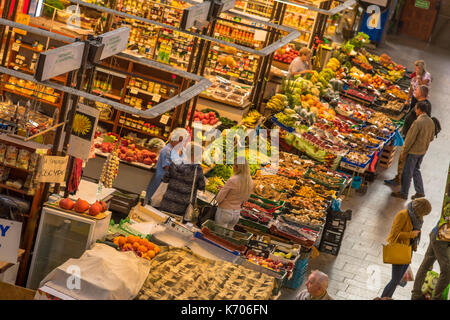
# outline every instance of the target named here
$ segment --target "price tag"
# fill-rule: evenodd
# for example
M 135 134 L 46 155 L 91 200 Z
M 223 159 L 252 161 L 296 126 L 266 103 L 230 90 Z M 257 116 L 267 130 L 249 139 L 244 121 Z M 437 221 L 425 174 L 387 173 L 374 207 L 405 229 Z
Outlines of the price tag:
M 20 48 L 20 44 L 19 44 L 15 42 L 14 42 L 12 46 L 12 49 L 10 50 L 18 52 Z
M 165 125 L 167 124 L 170 118 L 170 117 L 166 115 L 162 115 L 160 120 L 160 124 L 161 123 Z
M 130 92 L 132 93 L 130 94 L 138 94 L 138 90 L 135 88 L 131 88 Z
M 152 101 L 159 103 L 158 102 L 160 101 L 161 97 L 159 94 L 154 94 L 152 97 Z

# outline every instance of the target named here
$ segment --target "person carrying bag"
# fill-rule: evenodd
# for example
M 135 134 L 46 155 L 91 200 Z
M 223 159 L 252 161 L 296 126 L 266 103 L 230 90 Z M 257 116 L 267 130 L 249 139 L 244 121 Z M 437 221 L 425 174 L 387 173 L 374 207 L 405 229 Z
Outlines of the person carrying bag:
M 387 240 L 388 245 L 383 246 L 383 263 L 392 264 L 392 279 L 385 287 L 381 296 L 391 298 L 396 288 L 400 283 L 411 262 L 412 251 L 416 251 L 420 240 L 420 233 L 423 223 L 423 217 L 429 214 L 432 209 L 430 202 L 424 198 L 418 198 L 409 203 L 406 210 L 399 211 L 394 219 L 391 230 Z

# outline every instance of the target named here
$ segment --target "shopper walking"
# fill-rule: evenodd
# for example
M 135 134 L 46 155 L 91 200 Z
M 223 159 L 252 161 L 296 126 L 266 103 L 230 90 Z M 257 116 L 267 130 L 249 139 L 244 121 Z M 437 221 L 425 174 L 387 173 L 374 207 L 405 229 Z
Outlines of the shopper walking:
M 293 76 L 298 75 L 304 74 L 312 71 L 312 64 L 311 59 L 312 53 L 310 49 L 308 48 L 301 48 L 299 52 L 299 56 L 292 60 L 288 70 L 288 78 L 292 78 Z
M 424 85 L 416 87 L 416 93 L 417 101 L 426 103 L 427 106 L 426 113 L 431 118 L 431 111 L 432 107 L 430 102 L 427 100 L 428 92 L 428 87 Z M 404 162 L 405 158 L 403 157 L 399 157 L 397 172 L 397 175 L 393 179 L 383 181 L 388 185 L 395 186 L 400 185 L 402 172 L 404 166 Z M 417 117 L 415 109 L 415 104 L 414 108 L 406 115 L 402 131 L 403 136 L 406 137 L 406 135 L 414 121 L 418 118 Z
M 170 165 L 173 161 L 178 161 L 181 157 L 182 143 L 189 137 L 189 133 L 186 129 L 182 128 L 176 128 L 172 133 L 167 144 L 161 150 L 159 154 L 156 166 L 156 171 L 151 180 L 147 188 L 146 192 L 145 203 L 149 204 L 151 198 L 161 183 L 162 179 L 164 175 L 168 170 Z
M 238 222 L 240 217 L 240 211 L 244 202 L 248 200 L 254 188 L 254 183 L 250 174 L 250 169 L 247 161 L 244 157 L 242 164 L 236 163 L 233 166 L 233 176 L 226 182 L 217 195 L 216 198 L 218 205 L 217 211 L 215 217 L 215 222 L 219 225 L 232 230 Z
M 403 148 L 400 157 L 404 157 L 404 165 L 401 178 L 401 192 L 393 192 L 391 195 L 398 198 L 407 199 L 412 178 L 413 179 L 416 193 L 412 198 L 419 198 L 425 196 L 422 177 L 420 170 L 420 166 L 429 146 L 430 142 L 433 141 L 435 133 L 435 122 L 426 114 L 427 106 L 427 105 L 424 101 L 417 103 L 415 109 L 417 117 L 407 134 Z
M 440 269 L 440 275 L 435 287 L 434 293 L 432 297 L 433 300 L 439 300 L 443 299 L 443 293 L 450 282 L 450 242 L 439 240 L 437 240 L 439 225 L 439 220 L 438 223 L 429 234 L 430 240 L 429 245 L 422 262 L 418 270 L 416 275 L 411 298 L 413 300 L 424 300 L 425 298 L 422 294 L 422 288 L 428 271 L 431 271 L 436 260 L 438 261 Z
M 191 142 L 186 146 L 187 156 L 185 160 L 182 164 L 171 163 L 168 170 L 161 181 L 168 183 L 167 190 L 162 199 L 159 209 L 167 212 L 182 216 L 183 217 L 190 202 L 192 193 L 193 205 L 197 196 L 197 190 L 205 190 L 205 178 L 200 164 L 201 160 L 202 150 L 201 146 Z
M 423 217 L 430 213 L 432 208 L 430 202 L 424 198 L 420 198 L 414 200 L 407 205 L 407 209 L 401 211 L 397 213 L 392 224 L 391 231 L 387 239 L 388 244 L 399 243 L 411 246 L 412 251 L 416 251 L 420 240 L 420 233 L 423 222 Z M 383 291 L 381 297 L 392 297 L 398 284 L 399 284 L 404 274 L 407 270 L 409 266 L 408 264 L 404 265 L 392 264 L 392 279 L 386 286 Z
M 430 73 L 426 71 L 426 66 L 424 60 L 419 60 L 414 62 L 415 68 L 415 72 L 411 76 L 411 83 L 409 93 L 409 99 L 411 99 L 410 108 L 413 109 L 416 104 L 418 100 L 416 93 L 417 86 L 425 85 L 430 88 L 432 79 Z
M 327 291 L 328 285 L 328 276 L 324 273 L 318 270 L 314 270 L 309 276 L 305 286 L 308 288 L 300 292 L 296 299 L 297 300 L 334 300 L 329 295 Z

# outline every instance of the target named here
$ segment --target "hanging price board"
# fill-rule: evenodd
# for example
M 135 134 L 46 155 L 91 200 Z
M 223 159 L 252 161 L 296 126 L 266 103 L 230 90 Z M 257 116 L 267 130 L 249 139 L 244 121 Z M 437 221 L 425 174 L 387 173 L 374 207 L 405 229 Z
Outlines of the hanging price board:
M 15 22 L 26 25 L 29 25 L 30 17 L 30 15 L 21 13 L 17 13 L 17 15 L 15 21 Z M 26 31 L 21 29 L 13 28 L 13 31 L 18 34 L 25 35 L 28 33 Z
M 68 156 L 56 156 L 44 155 L 40 163 L 38 173 L 38 181 L 40 182 L 57 183 L 61 183 L 65 181 L 65 177 L 68 160 Z

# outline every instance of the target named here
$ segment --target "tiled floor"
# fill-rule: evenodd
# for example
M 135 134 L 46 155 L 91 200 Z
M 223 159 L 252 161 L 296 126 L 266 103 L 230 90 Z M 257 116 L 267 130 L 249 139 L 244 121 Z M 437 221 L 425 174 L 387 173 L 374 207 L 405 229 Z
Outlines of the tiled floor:
M 398 155 L 398 151 L 392 167 L 379 173 L 378 178 L 370 184 L 367 194 L 363 195 L 356 193 L 342 203 L 343 209 L 352 209 L 353 213 L 352 221 L 348 221 L 341 249 L 337 257 L 322 253 L 316 258 L 310 261 L 307 276 L 311 270 L 318 269 L 328 274 L 329 278 L 329 294 L 337 300 L 369 300 L 381 295 L 384 287 L 390 280 L 391 266 L 382 263 L 382 251 L 381 246 L 388 234 L 395 214 L 408 203 L 399 199 L 390 197 L 391 188 L 384 185 L 383 180 L 394 176 L 397 168 L 396 162 Z M 411 71 L 415 60 L 424 59 L 433 78 L 431 96 L 432 114 L 438 118 L 442 126 L 442 130 L 437 139 L 431 145 L 422 165 L 422 172 L 426 195 L 433 207 L 432 213 L 425 218 L 419 250 L 414 253 L 411 266 L 414 274 L 419 267 L 429 242 L 428 234 L 437 222 L 441 210 L 446 179 L 446 173 L 449 167 L 450 155 L 450 103 L 450 52 L 415 40 L 396 36 L 389 39 L 384 47 L 377 50 L 379 54 L 386 52 L 397 62 L 407 66 Z M 397 300 L 409 300 L 413 282 L 409 282 L 404 288 L 398 287 L 394 294 L 393 298 Z M 299 290 L 305 289 L 303 284 L 298 290 L 283 289 L 280 299 L 293 299 Z M 436 262 L 434 269 L 439 273 L 439 267 Z M 414 189 L 411 185 L 410 196 L 414 193 Z

